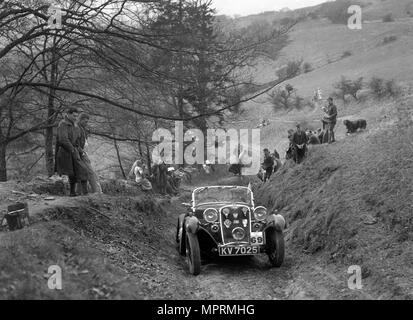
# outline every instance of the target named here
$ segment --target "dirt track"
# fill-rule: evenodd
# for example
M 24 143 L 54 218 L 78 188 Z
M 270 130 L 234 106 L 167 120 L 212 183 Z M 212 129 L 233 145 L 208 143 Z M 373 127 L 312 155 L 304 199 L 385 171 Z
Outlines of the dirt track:
M 190 290 L 194 290 L 194 298 L 205 299 L 263 299 L 267 300 L 288 299 L 375 299 L 364 291 L 354 291 L 349 289 L 347 283 L 348 275 L 346 270 L 331 270 L 317 261 L 317 257 L 298 252 L 291 248 L 287 240 L 286 247 L 286 256 L 285 261 L 281 268 L 271 268 L 266 255 L 251 257 L 245 257 L 217 258 L 203 263 L 200 275 L 194 277 L 188 273 L 185 258 L 178 257 L 172 241 L 169 248 L 164 251 L 173 252 L 174 256 L 170 263 L 176 261 L 178 274 L 176 286 L 182 288 L 181 276 L 185 279 L 185 283 L 190 285 Z M 176 217 L 174 213 L 169 213 L 168 220 L 172 222 Z M 168 233 L 173 234 L 176 229 L 170 228 Z M 175 198 L 174 202 L 179 206 L 180 200 Z
M 266 256 L 230 258 L 217 258 L 203 263 L 200 275 L 195 277 L 188 273 L 185 259 L 179 256 L 175 248 L 176 219 L 180 212 L 185 212 L 181 202 L 187 202 L 191 194 L 187 188 L 180 197 L 156 199 L 128 196 L 118 194 L 77 198 L 55 197 L 55 201 L 44 201 L 41 197 L 35 201 L 30 200 L 30 208 L 35 220 L 31 227 L 12 233 L 0 233 L 0 244 L 17 242 L 19 247 L 18 251 L 0 250 L 0 265 L 9 266 L 0 272 L 0 299 L 20 298 L 29 299 L 197 299 L 205 300 L 241 299 L 262 299 L 266 300 L 289 299 L 378 299 L 390 297 L 373 295 L 374 288 L 363 282 L 363 290 L 349 290 L 347 266 L 328 262 L 316 253 L 310 254 L 290 242 L 291 232 L 287 229 L 285 233 L 286 245 L 285 261 L 281 268 L 271 268 Z M 48 266 L 55 264 L 62 265 L 66 290 L 54 292 L 47 289 L 44 276 Z M 20 268 L 12 268 L 16 263 Z
M 14 233 L 3 233 L 1 241 L 15 239 L 21 247 L 18 252 L 22 255 L 13 253 L 8 257 L 5 249 L 0 255 L 0 264 L 9 261 L 10 269 L 5 268 L 0 275 L 1 288 L 0 299 L 17 298 L 39 299 L 45 298 L 128 299 L 280 299 L 317 299 L 366 298 L 362 294 L 348 290 L 345 271 L 330 278 L 324 268 L 318 265 L 315 258 L 296 253 L 287 243 L 285 264 L 279 269 L 270 268 L 265 255 L 255 257 L 219 258 L 204 263 L 200 275 L 195 277 L 188 273 L 185 259 L 179 256 L 175 248 L 175 220 L 179 211 L 183 210 L 181 203 L 188 194 L 180 198 L 166 199 L 165 212 L 160 216 L 143 215 L 143 220 L 137 220 L 134 204 L 137 199 L 127 198 L 119 201 L 125 205 L 116 212 L 109 204 L 114 200 L 101 198 L 82 198 L 78 200 L 57 197 L 46 205 L 43 201 L 33 202 L 30 205 L 35 221 L 31 227 Z M 57 263 L 63 266 L 65 289 L 60 293 L 52 292 L 45 287 L 44 275 L 46 266 Z M 15 263 L 22 266 L 18 272 L 11 267 Z M 153 228 L 141 228 L 143 224 L 154 224 Z M 36 279 L 28 288 L 27 282 L 29 278 Z M 24 259 L 27 254 L 33 256 L 29 262 Z M 32 242 L 36 241 L 36 249 L 33 253 Z M 97 210 L 111 219 L 99 214 L 93 214 Z M 43 239 L 52 238 L 51 244 Z M 20 237 L 27 239 L 27 243 L 23 242 Z M 55 252 L 51 257 L 47 252 Z M 37 237 L 30 241 L 30 236 Z M 133 224 L 132 229 L 127 226 Z M 83 280 L 79 284 L 79 277 Z

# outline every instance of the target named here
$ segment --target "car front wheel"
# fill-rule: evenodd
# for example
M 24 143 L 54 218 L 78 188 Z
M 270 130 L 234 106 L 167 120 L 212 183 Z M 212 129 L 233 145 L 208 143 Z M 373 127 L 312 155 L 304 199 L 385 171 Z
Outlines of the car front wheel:
M 185 256 L 185 240 L 183 237 L 184 235 L 183 222 L 185 215 L 181 215 L 178 219 L 176 233 L 176 246 L 177 250 L 180 255 Z
M 282 231 L 272 230 L 268 233 L 267 239 L 268 243 L 267 244 L 267 252 L 271 265 L 277 268 L 281 266 L 284 260 L 284 252 L 285 254 L 284 245 L 284 236 Z
M 189 272 L 194 275 L 198 275 L 200 273 L 201 265 L 201 259 L 199 243 L 197 235 L 192 234 L 190 233 L 186 233 L 185 238 L 186 236 L 186 251 L 187 261 L 189 269 Z

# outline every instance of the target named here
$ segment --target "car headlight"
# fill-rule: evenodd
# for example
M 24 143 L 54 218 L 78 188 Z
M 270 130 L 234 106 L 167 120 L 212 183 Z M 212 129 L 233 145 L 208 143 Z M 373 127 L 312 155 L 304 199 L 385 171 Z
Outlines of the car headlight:
M 218 219 L 218 211 L 216 209 L 212 208 L 209 208 L 205 210 L 203 214 L 204 219 L 209 223 L 212 223 L 217 221 Z
M 233 238 L 238 241 L 243 240 L 245 237 L 246 233 L 244 229 L 240 228 L 235 228 L 232 232 Z
M 264 207 L 260 206 L 260 207 L 255 208 L 254 212 L 254 216 L 256 220 L 262 221 L 266 219 L 268 214 L 267 213 L 267 209 Z

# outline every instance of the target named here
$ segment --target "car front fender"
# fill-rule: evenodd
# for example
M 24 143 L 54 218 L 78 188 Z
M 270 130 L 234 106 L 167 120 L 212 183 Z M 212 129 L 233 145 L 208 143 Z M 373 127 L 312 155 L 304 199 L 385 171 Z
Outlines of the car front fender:
M 196 217 L 192 216 L 193 217 L 188 217 L 185 222 L 185 226 L 186 232 L 194 234 L 196 234 L 199 228 L 199 221 Z
M 286 223 L 284 218 L 282 215 L 278 214 L 272 214 L 267 218 L 267 222 L 266 229 L 272 227 L 273 227 L 278 231 L 283 231 L 285 228 Z

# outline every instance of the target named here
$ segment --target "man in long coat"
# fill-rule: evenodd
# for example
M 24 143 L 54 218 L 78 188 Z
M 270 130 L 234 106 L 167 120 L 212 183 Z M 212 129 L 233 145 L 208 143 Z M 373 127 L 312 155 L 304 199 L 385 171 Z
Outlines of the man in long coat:
M 87 183 L 88 177 L 87 170 L 81 159 L 80 149 L 80 139 L 81 133 L 76 123 L 79 112 L 76 108 L 69 108 L 66 113 L 64 119 L 59 123 L 57 131 L 56 148 L 56 162 L 55 171 L 60 175 L 66 175 L 69 177 L 70 189 L 70 196 L 77 196 L 76 191 L 76 183 L 81 182 L 82 186 L 86 186 L 86 192 L 87 190 Z

